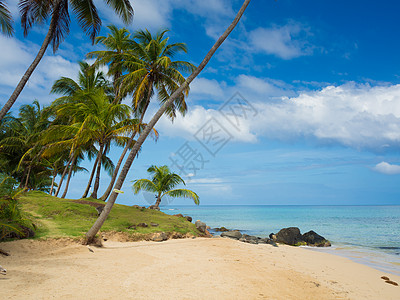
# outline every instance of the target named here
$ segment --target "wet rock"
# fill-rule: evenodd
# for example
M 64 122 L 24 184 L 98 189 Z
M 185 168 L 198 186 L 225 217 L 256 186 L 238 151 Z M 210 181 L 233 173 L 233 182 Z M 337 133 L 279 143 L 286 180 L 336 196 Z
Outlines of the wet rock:
M 307 243 L 307 245 L 312 246 L 323 247 L 327 247 L 331 246 L 330 242 L 327 240 L 322 236 L 313 231 L 309 231 L 309 232 L 303 234 L 302 237 L 303 241 Z
M 196 228 L 201 232 L 204 233 L 206 233 L 206 227 L 207 227 L 205 223 L 200 221 L 201 220 L 197 220 L 195 223 Z
M 277 242 L 286 244 L 291 245 L 296 245 L 303 242 L 304 244 L 303 238 L 298 227 L 290 227 L 288 228 L 284 228 L 279 231 L 276 235 L 276 240 Z
M 215 228 L 213 229 L 217 232 L 226 232 L 230 230 L 224 227 L 219 227 L 221 228 Z
M 257 236 L 252 236 L 245 234 L 243 234 L 239 240 L 240 241 L 253 244 L 258 244 L 260 238 L 256 237 Z
M 226 237 L 239 240 L 242 236 L 242 234 L 237 230 L 232 230 L 234 231 L 229 231 L 221 233 L 221 237 Z

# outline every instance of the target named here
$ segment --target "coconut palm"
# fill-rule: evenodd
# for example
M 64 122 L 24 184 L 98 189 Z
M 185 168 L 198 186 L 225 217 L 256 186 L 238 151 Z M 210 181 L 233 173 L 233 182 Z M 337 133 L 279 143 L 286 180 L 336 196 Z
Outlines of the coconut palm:
M 2 108 L 0 112 L 0 122 L 15 102 L 33 72 L 41 60 L 51 42 L 53 48 L 53 52 L 56 52 L 60 44 L 69 33 L 70 20 L 69 7 L 71 7 L 76 16 L 78 23 L 84 32 L 88 34 L 93 42 L 101 27 L 101 21 L 96 8 L 92 0 L 84 0 L 80 1 L 70 0 L 20 0 L 19 4 L 21 16 L 21 23 L 24 30 L 25 37 L 31 28 L 37 23 L 45 23 L 50 17 L 50 22 L 48 31 L 40 49 L 36 57 L 23 76 L 7 102 Z M 106 4 L 112 7 L 115 12 L 121 17 L 124 22 L 128 24 L 132 19 L 133 11 L 129 0 L 105 0 Z
M 184 180 L 177 174 L 173 173 L 169 170 L 168 166 L 165 165 L 160 167 L 156 166 L 152 166 L 148 168 L 147 172 L 152 176 L 151 180 L 147 179 L 143 179 L 135 180 L 133 185 L 134 193 L 137 194 L 143 190 L 155 194 L 156 201 L 153 208 L 158 208 L 161 202 L 163 197 L 168 196 L 174 198 L 188 198 L 193 200 L 197 206 L 199 203 L 199 196 L 194 192 L 190 190 L 186 189 L 174 189 L 174 187 L 180 184 L 186 185 Z
M 143 122 L 144 116 L 149 105 L 152 96 L 157 92 L 158 99 L 161 105 L 168 99 L 169 95 L 179 87 L 185 80 L 182 71 L 192 72 L 195 68 L 190 62 L 172 60 L 175 55 L 182 52 L 186 53 L 187 49 L 185 43 L 168 43 L 170 39 L 165 36 L 168 30 L 161 31 L 154 36 L 147 30 L 143 31 L 138 31 L 133 35 L 136 40 L 128 41 L 124 44 L 132 49 L 123 52 L 117 57 L 122 59 L 122 67 L 125 74 L 118 80 L 119 92 L 122 96 L 129 94 L 133 96 L 132 104 L 135 110 L 136 116 L 139 120 L 139 124 Z M 184 115 L 187 110 L 185 99 L 189 91 L 189 87 L 186 87 L 179 95 L 168 109 L 166 113 L 172 120 L 176 115 L 176 109 Z M 101 199 L 106 200 L 111 192 L 123 160 L 132 142 L 129 142 L 120 157 L 110 183 L 106 191 Z M 115 64 L 119 67 L 119 62 Z M 133 141 L 135 135 L 131 138 Z
M 186 80 L 169 98 L 154 115 L 143 131 L 140 135 L 127 158 L 115 185 L 115 189 L 116 191 L 120 190 L 126 178 L 128 172 L 139 150 L 158 121 L 167 110 L 187 87 L 201 72 L 208 63 L 217 50 L 237 25 L 243 14 L 250 2 L 250 0 L 244 0 L 244 1 L 239 11 L 231 24 L 219 38 L 208 52 L 200 64 L 196 69 Z M 114 191 L 108 200 L 101 214 L 86 234 L 86 243 L 92 243 L 97 233 L 105 222 L 117 198 L 118 193 Z
M 110 25 L 106 27 L 111 31 L 107 36 L 102 36 L 96 37 L 95 42 L 96 44 L 100 44 L 104 46 L 107 50 L 102 50 L 90 52 L 87 54 L 87 58 L 96 58 L 95 64 L 98 66 L 108 65 L 109 68 L 108 75 L 113 76 L 113 81 L 115 97 L 115 102 L 122 99 L 119 95 L 119 87 L 118 82 L 122 74 L 122 54 L 132 50 L 132 41 L 130 38 L 131 35 L 127 29 L 123 28 L 119 29 L 114 25 Z
M 4 34 L 8 36 L 11 36 L 13 33 L 14 32 L 12 24 L 13 24 L 12 16 L 5 3 L 3 2 L 5 1 L 0 0 L 0 31 Z

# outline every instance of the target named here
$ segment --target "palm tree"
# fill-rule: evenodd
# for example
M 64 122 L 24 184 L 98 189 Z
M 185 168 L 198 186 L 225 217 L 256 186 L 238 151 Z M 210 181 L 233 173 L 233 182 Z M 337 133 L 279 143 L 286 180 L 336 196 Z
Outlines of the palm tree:
M 152 176 L 151 180 L 147 179 L 143 179 L 135 180 L 133 185 L 134 193 L 137 194 L 142 190 L 153 193 L 155 193 L 156 199 L 154 209 L 158 209 L 163 197 L 168 196 L 175 198 L 188 198 L 193 200 L 197 206 L 199 203 L 199 196 L 194 192 L 190 190 L 186 189 L 174 189 L 174 187 L 181 183 L 182 184 L 186 185 L 183 179 L 177 174 L 173 173 L 169 170 L 168 166 L 165 165 L 160 167 L 156 166 L 152 166 L 148 168 L 147 172 Z
M 119 94 L 123 95 L 132 94 L 133 98 L 133 105 L 140 125 L 143 121 L 144 117 L 152 96 L 157 92 L 159 102 L 162 104 L 168 99 L 169 95 L 179 87 L 185 80 L 180 71 L 185 71 L 192 72 L 195 68 L 194 64 L 184 61 L 174 61 L 172 60 L 175 55 L 187 51 L 185 43 L 176 43 L 168 44 L 169 38 L 165 37 L 168 30 L 161 31 L 154 36 L 147 30 L 142 31 L 137 31 L 134 36 L 137 41 L 126 42 L 126 46 L 130 46 L 131 50 L 123 52 L 118 58 L 122 58 L 122 66 L 126 74 L 121 77 L 117 85 L 120 86 Z M 176 99 L 171 107 L 169 107 L 166 113 L 172 120 L 176 115 L 176 109 L 184 115 L 188 109 L 185 100 L 190 88 L 188 86 Z M 123 160 L 128 150 L 131 145 L 136 133 L 134 133 L 123 152 L 118 162 L 110 183 L 106 191 L 101 199 L 106 200 L 111 192 Z M 119 62 L 115 64 L 120 66 Z
M 96 235 L 104 223 L 108 216 L 117 198 L 118 194 L 116 191 L 120 190 L 126 178 L 128 172 L 140 148 L 148 136 L 155 125 L 161 117 L 174 102 L 196 77 L 198 76 L 208 63 L 217 50 L 237 25 L 243 14 L 250 2 L 250 0 L 245 0 L 235 18 L 231 24 L 219 38 L 208 52 L 201 63 L 196 69 L 186 80 L 169 98 L 155 114 L 140 135 L 132 149 L 123 167 L 115 185 L 115 191 L 111 195 L 106 204 L 101 214 L 86 234 L 86 242 L 91 244 L 94 240 Z
M 12 16 L 10 12 L 4 2 L 5 1 L 0 0 L 0 31 L 4 34 L 8 36 L 11 36 L 13 33 L 14 32 L 12 24 L 13 23 Z
M 36 57 L 23 76 L 7 102 L 2 108 L 0 112 L 0 122 L 15 102 L 27 82 L 44 55 L 50 43 L 52 44 L 53 52 L 56 52 L 60 44 L 68 34 L 70 22 L 69 5 L 75 13 L 78 22 L 83 31 L 88 34 L 93 42 L 101 27 L 101 21 L 96 8 L 92 0 L 84 0 L 80 1 L 68 0 L 20 0 L 21 23 L 23 27 L 25 37 L 34 24 L 39 23 L 45 23 L 50 18 L 50 22 L 48 31 L 40 49 Z M 132 21 L 133 11 L 129 0 L 106 0 L 107 5 L 111 6 L 114 10 L 123 20 L 127 24 Z
M 106 27 L 112 32 L 106 36 L 102 36 L 96 37 L 95 42 L 97 44 L 102 44 L 108 50 L 102 50 L 90 52 L 87 54 L 87 58 L 96 58 L 95 66 L 99 66 L 104 65 L 108 65 L 109 67 L 108 75 L 113 76 L 113 81 L 115 97 L 114 103 L 115 102 L 119 101 L 123 98 L 119 96 L 119 87 L 118 83 L 120 78 L 122 75 L 122 54 L 132 49 L 132 41 L 130 38 L 131 35 L 127 29 L 125 28 L 118 29 L 115 25 L 110 25 Z

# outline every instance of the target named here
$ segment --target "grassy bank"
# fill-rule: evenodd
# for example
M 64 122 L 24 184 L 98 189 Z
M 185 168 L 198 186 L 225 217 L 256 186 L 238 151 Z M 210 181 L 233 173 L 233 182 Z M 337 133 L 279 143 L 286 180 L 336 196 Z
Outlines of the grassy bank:
M 64 237 L 81 238 L 92 225 L 97 218 L 96 206 L 104 204 L 104 202 L 99 200 L 89 198 L 85 199 L 76 200 L 56 198 L 45 193 L 33 191 L 22 195 L 19 200 L 23 210 L 26 214 L 34 223 L 37 227 L 36 238 L 45 238 L 49 237 L 53 238 Z M 140 237 L 155 232 L 163 232 L 170 233 L 175 232 L 183 234 L 191 234 L 196 236 L 200 234 L 193 223 L 188 222 L 185 218 L 171 216 L 158 211 L 138 208 L 117 204 L 113 208 L 101 231 L 123 232 L 130 236 Z M 144 227 L 128 228 L 140 223 L 146 223 L 149 227 Z M 151 226 L 151 223 L 157 223 L 157 227 Z

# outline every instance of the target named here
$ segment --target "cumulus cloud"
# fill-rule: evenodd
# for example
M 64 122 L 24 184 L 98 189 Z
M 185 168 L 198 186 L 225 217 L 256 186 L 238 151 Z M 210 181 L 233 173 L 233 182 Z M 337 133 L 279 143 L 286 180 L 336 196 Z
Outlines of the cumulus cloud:
M 54 81 L 62 76 L 76 78 L 79 69 L 78 64 L 60 55 L 53 55 L 49 52 L 43 58 L 35 71 L 34 71 L 20 97 L 24 102 L 32 102 L 35 98 L 44 103 L 49 103 L 54 96 L 49 96 L 50 88 Z M 0 87 L 2 87 L 3 99 L 9 96 L 36 55 L 40 45 L 32 43 L 24 43 L 14 38 L 7 38 L 0 35 L 0 43 L 2 46 L 2 54 L 0 58 L 0 68 L 2 71 L 0 74 Z
M 234 135 L 234 140 L 244 142 L 254 142 L 260 137 L 292 142 L 293 140 L 310 139 L 323 144 L 341 145 L 358 149 L 365 149 L 377 152 L 400 149 L 400 85 L 382 86 L 359 85 L 354 83 L 350 83 L 339 86 L 328 86 L 316 91 L 302 93 L 298 96 L 274 98 L 263 96 L 269 91 L 268 87 L 259 87 L 255 82 L 251 92 L 251 97 L 247 97 L 248 101 L 257 112 L 254 116 L 243 115 L 238 117 L 239 131 L 235 129 L 217 109 L 207 109 L 197 105 L 183 118 L 178 116 L 173 125 L 165 119 L 159 124 L 161 132 L 171 136 L 183 136 L 190 139 L 210 118 L 216 119 Z M 245 85 L 239 80 L 238 85 Z M 232 86 L 231 91 L 235 90 Z
M 377 164 L 373 169 L 378 172 L 385 174 L 392 175 L 396 174 L 400 174 L 400 165 L 396 165 L 388 163 L 384 161 L 381 161 L 383 162 Z
M 279 26 L 275 25 L 268 28 L 257 28 L 249 33 L 249 39 L 250 43 L 254 48 L 257 51 L 276 56 L 286 60 L 306 55 L 310 55 L 313 51 L 313 47 L 307 42 L 307 38 L 310 36 L 309 29 L 302 25 L 297 23 L 290 23 L 283 26 Z

